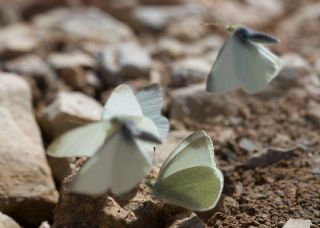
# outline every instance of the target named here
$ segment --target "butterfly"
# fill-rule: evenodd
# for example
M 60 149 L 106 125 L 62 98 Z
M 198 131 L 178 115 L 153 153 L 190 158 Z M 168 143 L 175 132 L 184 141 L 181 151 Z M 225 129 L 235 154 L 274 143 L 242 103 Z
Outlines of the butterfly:
M 254 31 L 252 29 L 240 26 L 228 26 L 227 29 L 233 33 L 224 43 L 209 74 L 207 82 L 207 86 L 206 90 L 209 92 L 224 92 L 236 89 L 241 88 L 248 93 L 255 93 L 259 91 L 269 83 L 273 79 L 277 76 L 283 65 L 282 60 L 265 47 L 264 44 L 274 44 L 279 43 L 278 39 L 270 35 Z
M 191 210 L 200 211 L 206 211 L 212 209 L 217 203 L 221 195 L 224 182 L 222 172 L 217 167 L 214 158 L 214 148 L 210 137 L 203 131 L 198 131 L 185 138 L 183 141 L 167 158 L 160 169 L 158 176 L 152 187 L 155 196 L 163 202 L 183 207 Z
M 162 97 L 159 85 L 155 85 L 148 87 L 135 95 L 129 86 L 125 85 L 120 85 L 113 91 L 105 105 L 101 121 L 96 122 L 79 127 L 64 134 L 54 141 L 48 148 L 48 155 L 56 157 L 66 157 L 85 156 L 90 157 L 80 169 L 80 170 L 67 186 L 67 191 L 92 195 L 102 194 L 110 189 L 112 193 L 119 195 L 127 192 L 133 188 L 144 176 L 148 175 L 152 167 L 153 151 L 154 146 L 160 143 L 162 138 L 165 137 L 169 130 L 169 124 L 167 119 L 161 115 Z

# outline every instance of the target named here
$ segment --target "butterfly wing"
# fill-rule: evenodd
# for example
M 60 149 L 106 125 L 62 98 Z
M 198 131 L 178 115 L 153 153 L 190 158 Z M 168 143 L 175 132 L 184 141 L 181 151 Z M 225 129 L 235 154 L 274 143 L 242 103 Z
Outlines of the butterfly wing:
M 223 185 L 223 176 L 220 170 L 215 167 L 211 168 L 202 166 L 198 166 L 183 170 L 173 174 L 161 181 L 156 189 L 156 193 L 163 201 L 168 203 L 173 204 L 187 208 L 191 210 L 204 211 L 212 209 L 217 203 L 220 197 L 222 191 Z
M 277 76 L 282 67 L 282 62 L 280 58 L 275 55 L 265 47 L 261 44 L 255 43 L 250 41 L 245 45 L 242 44 L 238 46 L 238 53 L 241 53 L 241 56 L 238 55 L 240 65 L 238 74 L 241 86 L 247 93 L 255 93 L 259 91 L 269 83 L 273 79 Z
M 89 124 L 88 124 L 69 131 L 57 138 L 49 147 L 47 152 L 50 156 L 57 157 L 64 157 L 87 156 L 91 156 L 96 153 L 96 152 L 103 144 L 108 135 L 112 129 L 112 125 L 107 121 L 101 121 Z
M 93 157 L 86 161 L 77 174 L 67 186 L 67 191 L 72 192 L 84 194 L 93 195 L 101 194 L 105 192 L 112 187 L 114 171 L 114 162 L 116 154 L 124 149 L 128 149 L 126 144 L 122 140 L 121 133 L 116 133 L 110 137 L 97 153 Z
M 132 90 L 128 85 L 122 84 L 114 89 L 112 93 L 106 103 L 104 107 L 102 118 L 102 119 L 106 120 L 107 119 L 111 119 L 114 117 L 131 115 L 136 116 L 141 116 L 143 115 L 142 110 L 139 104 L 137 99 Z
M 237 76 L 238 66 L 238 61 L 237 56 L 239 56 L 239 53 L 236 53 L 237 46 L 239 45 L 239 41 L 235 37 L 231 37 L 225 41 L 224 45 L 220 50 L 213 66 L 208 76 L 206 90 L 209 92 L 224 92 L 240 88 L 240 83 Z
M 204 131 L 197 131 L 185 139 L 173 152 L 164 163 L 160 170 L 154 189 L 156 194 L 164 201 L 194 210 L 208 210 L 215 206 L 221 194 L 223 183 L 223 177 L 221 172 L 216 166 L 214 161 L 213 146 L 210 137 L 208 137 Z
M 163 97 L 161 89 L 159 85 L 158 84 L 154 84 L 154 85 L 149 86 L 138 92 L 136 96 L 141 107 L 144 115 L 149 118 L 154 122 L 157 127 L 159 131 L 160 138 L 163 138 L 168 134 L 169 130 L 169 124 L 168 119 L 161 115 L 161 110 L 163 103 Z
M 183 141 L 168 157 L 164 162 L 159 172 L 159 178 L 164 179 L 172 174 L 187 168 L 190 168 L 196 166 L 215 167 L 216 165 L 214 159 L 214 150 L 212 142 L 210 138 L 204 131 L 200 130 L 190 135 L 186 138 Z

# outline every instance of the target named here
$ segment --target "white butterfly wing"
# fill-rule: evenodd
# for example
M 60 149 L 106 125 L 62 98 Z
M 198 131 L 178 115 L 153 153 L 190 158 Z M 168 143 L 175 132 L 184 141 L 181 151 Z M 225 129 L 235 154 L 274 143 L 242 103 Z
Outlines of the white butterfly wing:
M 259 91 L 269 83 L 273 79 L 277 76 L 282 67 L 282 62 L 280 58 L 275 55 L 265 47 L 261 44 L 250 42 L 246 45 L 238 45 L 238 53 L 241 53 L 241 58 L 238 60 L 242 67 L 239 68 L 239 79 L 241 83 L 241 87 L 248 93 L 255 93 Z
M 241 53 L 237 53 L 237 46 L 239 45 L 237 39 L 234 37 L 230 37 L 232 38 L 227 39 L 220 50 L 213 66 L 209 74 L 207 81 L 207 86 L 206 90 L 209 92 L 224 92 L 240 88 L 241 85 L 239 80 L 238 80 L 239 60 L 237 57 L 241 56 Z
M 47 152 L 49 156 L 58 157 L 65 157 L 86 156 L 90 156 L 94 155 L 101 146 L 102 146 L 108 135 L 111 132 L 112 128 L 111 124 L 107 121 L 98 121 L 100 122 L 91 123 L 77 128 L 69 131 L 57 138 L 49 147 Z
M 112 187 L 113 182 L 114 168 L 115 163 L 114 162 L 116 154 L 120 153 L 120 152 L 126 144 L 122 142 L 122 138 L 120 133 L 116 133 L 115 135 L 111 136 L 98 152 L 93 157 L 86 161 L 79 171 L 69 184 L 66 190 L 70 192 L 92 195 L 102 194 Z
M 163 103 L 163 97 L 162 92 L 160 86 L 155 84 L 148 87 L 138 92 L 136 96 L 141 107 L 144 115 L 149 118 L 154 122 L 157 127 L 159 132 L 160 138 L 164 138 L 168 133 L 169 131 L 169 124 L 168 119 L 161 115 L 161 110 Z
M 154 189 L 156 195 L 165 202 L 187 208 L 191 210 L 204 211 L 212 209 L 217 203 L 221 195 L 223 187 L 223 176 L 220 170 L 216 166 L 214 161 L 213 146 L 210 137 L 208 137 L 204 131 L 198 131 L 186 138 L 167 159 L 160 170 Z
M 142 110 L 139 104 L 137 99 L 132 90 L 128 85 L 122 84 L 114 89 L 106 103 L 104 107 L 102 119 L 107 120 L 105 119 L 110 119 L 114 117 L 131 115 L 136 116 L 141 116 L 143 115 Z
M 189 136 L 185 139 L 183 141 L 168 157 L 163 164 L 160 170 L 158 179 L 164 179 L 172 174 L 185 169 L 197 166 L 212 167 L 216 167 L 214 159 L 214 150 L 212 142 L 209 136 L 203 131 L 197 131 Z

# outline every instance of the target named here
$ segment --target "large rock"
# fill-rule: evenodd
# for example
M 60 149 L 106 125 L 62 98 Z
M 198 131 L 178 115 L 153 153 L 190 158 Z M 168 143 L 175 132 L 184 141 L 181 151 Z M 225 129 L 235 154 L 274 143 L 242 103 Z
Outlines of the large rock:
M 306 220 L 304 219 L 294 219 L 290 218 L 285 224 L 282 228 L 310 228 L 312 224 L 311 220 L 307 219 Z
M 172 102 L 170 106 L 170 118 L 178 120 L 185 120 L 190 118 L 194 120 L 203 122 L 206 118 L 215 117 L 221 115 L 225 115 L 236 114 L 241 104 L 236 94 L 214 94 L 205 92 L 205 84 L 199 84 L 183 88 L 174 90 L 171 92 Z
M 60 32 L 66 36 L 79 40 L 87 40 L 100 42 L 107 43 L 118 43 L 123 41 L 128 40 L 134 39 L 133 33 L 129 27 L 123 23 L 117 20 L 110 16 L 106 13 L 96 8 L 90 7 L 83 8 L 80 7 L 76 8 L 63 8 L 55 9 L 51 11 L 44 13 L 35 17 L 33 21 L 36 27 L 45 29 L 49 29 L 58 32 Z
M 3 228 L 20 228 L 22 227 L 13 220 L 13 219 L 6 215 L 0 212 L 0 227 Z
M 149 53 L 145 50 L 139 45 L 134 43 L 125 43 L 115 47 L 108 47 L 103 50 L 100 55 L 101 64 L 102 72 L 102 77 L 107 83 L 112 84 L 117 84 L 128 79 L 137 78 L 137 77 L 148 78 L 150 73 L 151 65 L 152 61 Z
M 44 220 L 50 220 L 52 217 L 52 211 L 57 200 L 57 195 L 49 167 L 46 160 L 41 138 L 40 133 L 35 121 L 31 104 L 31 92 L 27 83 L 16 75 L 1 73 L 0 78 L 0 128 L 6 130 L 0 131 L 0 155 L 1 159 L 0 166 L 0 210 L 25 224 L 31 224 L 35 225 Z

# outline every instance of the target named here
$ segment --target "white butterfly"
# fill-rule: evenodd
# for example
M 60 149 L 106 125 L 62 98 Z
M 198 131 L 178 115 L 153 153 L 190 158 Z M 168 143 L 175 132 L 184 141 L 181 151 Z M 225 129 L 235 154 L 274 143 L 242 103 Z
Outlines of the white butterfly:
M 233 30 L 232 36 L 226 40 L 219 52 L 216 60 L 212 68 L 207 81 L 207 92 L 223 92 L 241 88 L 248 93 L 255 93 L 261 90 L 265 86 L 274 78 L 275 78 L 281 69 L 283 64 L 281 60 L 264 46 L 262 45 L 265 43 L 278 43 L 279 41 L 275 38 L 266 34 L 256 32 L 248 28 L 242 27 L 229 27 L 229 30 Z
M 159 174 L 153 187 L 154 194 L 160 199 L 165 202 L 187 208 L 191 210 L 204 211 L 212 209 L 217 203 L 221 195 L 223 187 L 223 176 L 221 172 L 217 167 L 214 158 L 214 150 L 212 142 L 209 136 L 203 131 L 197 131 L 183 140 L 183 141 L 168 157 L 163 164 L 159 172 Z
M 133 188 L 144 176 L 148 175 L 152 166 L 153 150 L 154 146 L 160 143 L 160 132 L 163 138 L 168 131 L 168 120 L 160 115 L 161 109 L 161 102 L 158 104 L 161 93 L 159 87 L 154 86 L 143 91 L 140 96 L 140 102 L 131 89 L 125 85 L 120 85 L 113 91 L 104 108 L 103 116 L 101 121 L 89 124 L 70 131 L 66 133 L 53 142 L 48 149 L 48 154 L 55 157 L 87 156 L 91 157 L 83 166 L 66 189 L 72 192 L 76 192 L 95 195 L 103 193 L 109 189 L 115 194 L 121 194 L 126 192 Z M 150 103 L 150 107 L 145 106 Z

